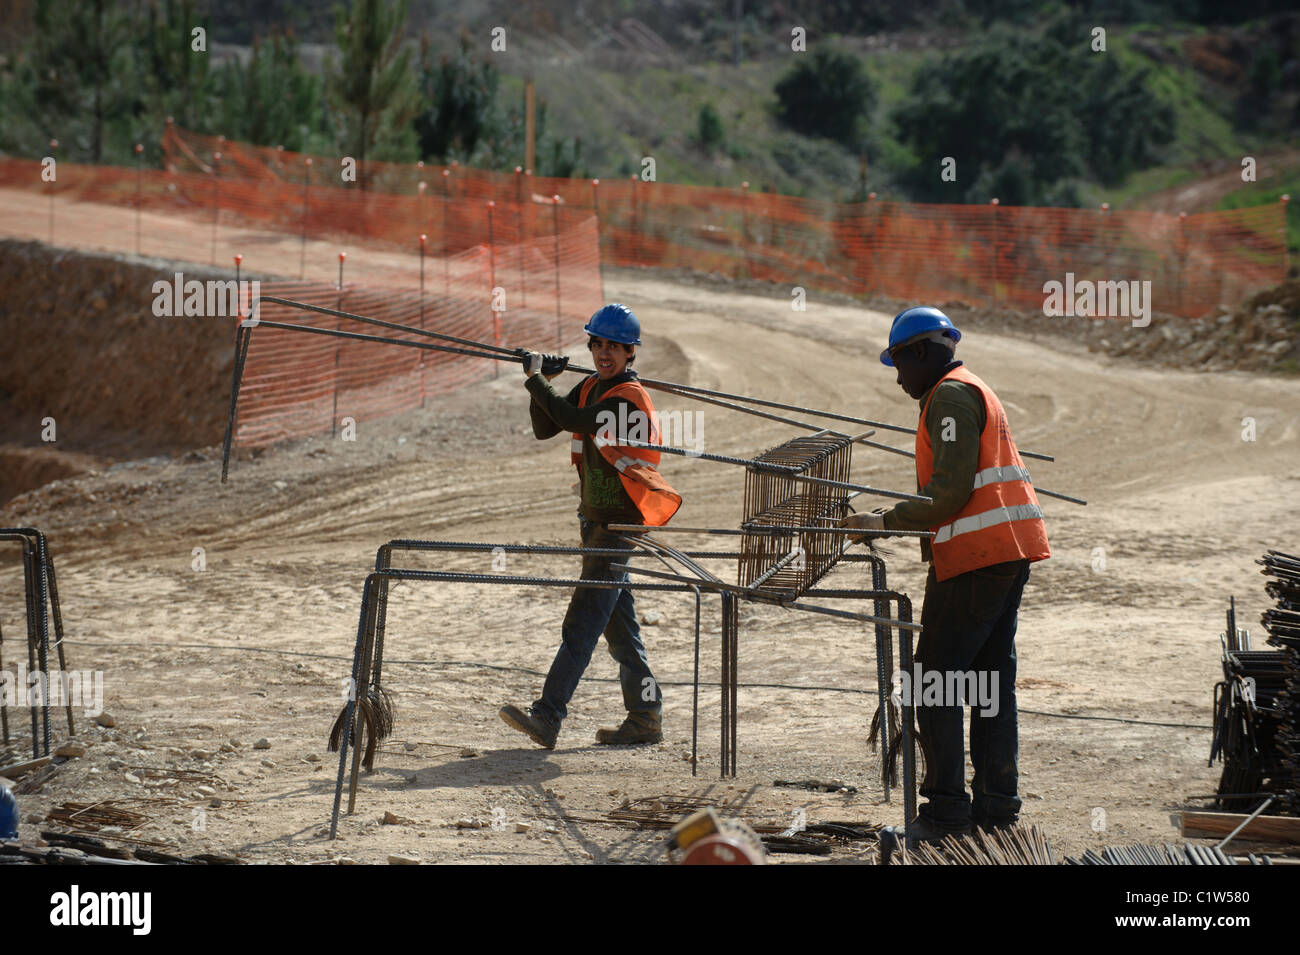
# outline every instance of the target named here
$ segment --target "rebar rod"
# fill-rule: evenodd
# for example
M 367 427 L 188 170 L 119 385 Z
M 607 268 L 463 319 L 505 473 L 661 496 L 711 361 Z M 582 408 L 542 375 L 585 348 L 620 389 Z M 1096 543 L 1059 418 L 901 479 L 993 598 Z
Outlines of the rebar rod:
M 747 403 L 879 428 L 907 434 L 916 434 L 916 429 L 843 414 L 710 389 L 647 378 L 638 378 L 645 387 L 660 390 L 672 389 L 684 396 L 693 397 L 699 396 Z M 272 296 L 261 296 L 250 305 L 250 315 L 256 315 L 256 306 L 263 301 L 349 319 L 402 331 L 407 331 L 499 353 L 500 360 L 522 362 L 515 349 L 504 346 L 493 345 L 395 323 L 386 322 L 357 314 Z M 1054 462 L 1053 456 L 1021 449 L 1021 456 Z M 566 370 L 591 375 L 596 370 L 571 363 Z
M 919 531 L 889 530 L 882 531 L 860 528 L 824 527 L 810 527 L 790 525 L 757 525 L 751 524 L 741 528 L 711 528 L 660 526 L 620 524 L 608 524 L 610 530 L 622 532 L 687 533 L 721 536 L 739 536 L 767 534 L 774 536 L 804 532 L 813 532 L 837 534 L 850 534 L 932 537 L 934 532 L 926 530 Z
M 648 443 L 625 438 L 619 442 L 620 446 L 640 448 L 689 457 L 742 466 L 789 478 L 795 481 L 883 496 L 923 503 L 934 503 L 928 496 L 879 489 L 868 486 L 848 483 L 798 473 L 798 468 L 764 462 L 759 460 L 738 458 Z

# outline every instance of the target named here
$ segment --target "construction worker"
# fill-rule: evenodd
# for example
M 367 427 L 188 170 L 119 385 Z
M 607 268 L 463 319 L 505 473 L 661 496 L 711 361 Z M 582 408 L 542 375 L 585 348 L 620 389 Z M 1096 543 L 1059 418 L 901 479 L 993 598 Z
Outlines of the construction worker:
M 653 403 L 631 367 L 641 341 L 639 323 L 631 309 L 621 304 L 608 304 L 594 313 L 584 329 L 590 335 L 588 346 L 597 370 L 561 397 L 541 371 L 558 373 L 565 360 L 525 351 L 526 388 L 533 397 L 529 408 L 535 437 L 546 440 L 566 430 L 572 434 L 571 459 L 580 476 L 580 534 L 583 547 L 630 550 L 632 546 L 607 529 L 608 524 L 664 525 L 678 509 L 682 499 L 657 472 L 660 452 L 619 444 L 623 439 L 658 445 L 660 440 Z M 619 668 L 626 718 L 618 729 L 599 729 L 597 744 L 629 745 L 662 741 L 662 694 L 649 666 L 639 629 L 633 591 L 624 589 L 576 587 L 562 626 L 562 642 L 547 676 L 541 696 L 527 709 L 508 704 L 499 710 L 503 721 L 547 749 L 553 749 L 569 703 L 602 633 Z M 622 558 L 584 554 L 581 579 L 627 581 L 627 575 L 610 567 Z
M 880 362 L 897 369 L 897 382 L 921 409 L 915 440 L 917 488 L 932 504 L 904 500 L 890 509 L 848 516 L 845 526 L 874 530 L 931 530 L 935 538 L 921 540 L 922 559 L 930 562 L 915 658 L 920 672 L 939 671 L 943 688 L 960 685 L 955 676 L 973 674 L 995 689 L 994 705 L 971 705 L 972 796 L 966 792 L 962 700 L 944 697 L 940 705 L 925 705 L 915 678 L 910 685 L 927 768 L 920 792 L 926 800 L 909 828 L 908 846 L 970 831 L 973 824 L 988 829 L 1015 824 L 1022 805 L 1018 793 L 1018 734 L 1015 692 L 1017 612 L 1032 562 L 1051 556 L 1042 512 L 1008 426 L 1004 408 L 993 390 L 953 356 L 961 334 L 939 309 L 916 306 L 896 315 Z M 902 827 L 888 827 L 882 835 L 882 849 L 888 851 L 902 839 Z

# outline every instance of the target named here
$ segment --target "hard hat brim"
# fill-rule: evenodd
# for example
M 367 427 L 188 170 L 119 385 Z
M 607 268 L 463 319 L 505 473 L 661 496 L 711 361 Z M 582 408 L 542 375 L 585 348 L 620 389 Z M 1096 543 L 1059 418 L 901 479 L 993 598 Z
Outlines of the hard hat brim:
M 584 332 L 594 337 L 601 338 L 610 341 L 614 341 L 618 343 L 633 346 L 642 344 L 642 340 L 639 337 L 631 341 L 627 341 L 617 338 L 613 338 L 606 334 L 602 334 L 592 329 L 589 322 L 584 328 Z

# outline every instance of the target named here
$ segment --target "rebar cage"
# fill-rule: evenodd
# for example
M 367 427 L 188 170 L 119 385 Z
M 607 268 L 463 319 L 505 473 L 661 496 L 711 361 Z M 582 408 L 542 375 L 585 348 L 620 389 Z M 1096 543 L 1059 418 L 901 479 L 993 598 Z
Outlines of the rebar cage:
M 754 526 L 803 528 L 800 532 L 747 534 L 742 539 L 737 582 L 748 587 L 761 578 L 764 590 L 788 590 L 796 598 L 826 575 L 844 550 L 844 537 L 816 532 L 815 527 L 836 528 L 846 511 L 850 492 L 830 486 L 799 481 L 795 474 L 846 483 L 850 480 L 852 440 L 849 436 L 823 433 L 796 437 L 757 456 L 755 461 L 797 469 L 785 475 L 750 466 L 746 469 L 742 529 Z M 773 566 L 794 552 L 795 558 L 771 573 Z

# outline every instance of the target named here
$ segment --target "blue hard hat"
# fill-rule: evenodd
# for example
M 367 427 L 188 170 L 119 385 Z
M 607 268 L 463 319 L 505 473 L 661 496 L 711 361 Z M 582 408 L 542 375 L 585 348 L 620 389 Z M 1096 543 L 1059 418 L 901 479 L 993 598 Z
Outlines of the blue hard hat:
M 881 363 L 892 368 L 894 364 L 889 355 L 890 351 L 916 337 L 932 331 L 940 331 L 952 339 L 954 343 L 960 340 L 961 333 L 943 312 L 933 307 L 923 306 L 906 309 L 894 318 L 888 341 L 888 346 L 880 355 Z
M 593 314 L 584 329 L 591 336 L 628 345 L 641 345 L 639 322 L 630 308 L 624 304 L 607 304 Z
M 0 839 L 17 839 L 19 834 L 18 830 L 19 814 L 17 803 L 13 794 L 8 787 L 0 785 Z

